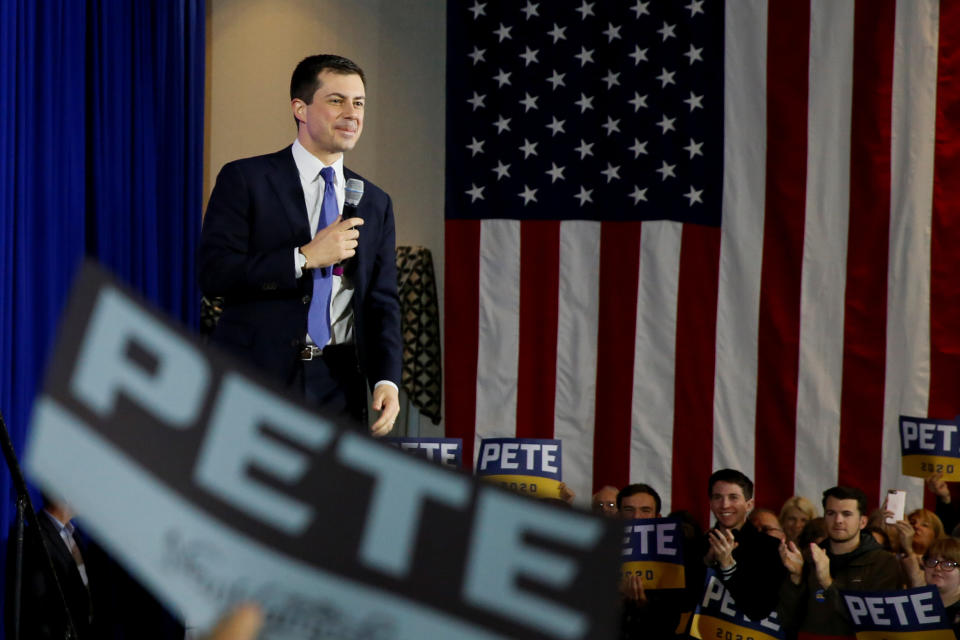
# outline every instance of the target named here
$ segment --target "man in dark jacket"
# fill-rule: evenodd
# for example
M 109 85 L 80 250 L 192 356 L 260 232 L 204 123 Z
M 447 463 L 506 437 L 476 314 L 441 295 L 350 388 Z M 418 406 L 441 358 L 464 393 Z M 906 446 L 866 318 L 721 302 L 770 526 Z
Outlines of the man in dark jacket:
M 825 635 L 854 635 L 849 617 L 840 595 L 840 591 L 888 591 L 900 588 L 902 580 L 898 561 L 892 554 L 882 549 L 871 534 L 862 532 L 867 523 L 865 494 L 857 488 L 837 486 L 823 492 L 823 504 L 829 537 L 818 545 L 811 543 L 809 549 L 801 550 L 792 542 L 781 547 L 781 557 L 790 577 L 783 582 L 781 590 L 781 602 L 785 624 L 791 631 Z
M 710 509 L 716 519 L 714 528 L 708 532 L 705 545 L 704 564 L 716 570 L 723 584 L 735 602 L 737 610 L 756 622 L 763 619 L 774 611 L 777 605 L 778 587 L 786 575 L 779 561 L 779 543 L 777 539 L 761 533 L 746 521 L 754 505 L 754 484 L 742 472 L 731 469 L 722 469 L 711 475 L 709 482 Z

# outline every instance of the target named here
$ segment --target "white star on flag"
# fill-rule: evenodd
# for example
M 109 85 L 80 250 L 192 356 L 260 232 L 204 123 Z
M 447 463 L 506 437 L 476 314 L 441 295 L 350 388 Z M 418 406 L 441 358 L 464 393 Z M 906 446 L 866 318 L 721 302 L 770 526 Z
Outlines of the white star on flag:
M 607 163 L 607 168 L 600 173 L 607 178 L 608 185 L 612 180 L 620 178 L 619 173 L 619 166 L 613 166 L 609 163 Z
M 472 58 L 474 66 L 480 61 L 485 61 L 484 55 L 486 51 L 485 49 L 481 49 L 474 47 L 473 53 L 467 55 Z
M 525 159 L 532 155 L 536 155 L 536 151 L 535 149 L 538 143 L 532 143 L 525 138 L 524 143 L 520 148 L 523 153 Z
M 592 149 L 595 143 L 587 143 L 581 139 L 580 144 L 576 149 L 580 154 L 580 159 L 583 160 L 587 156 L 593 156 Z
M 553 39 L 553 43 L 555 44 L 561 39 L 566 39 L 565 32 L 567 27 L 559 27 L 555 22 L 552 30 L 547 32 Z
M 581 107 L 581 113 L 593 108 L 592 105 L 593 97 L 588 97 L 584 94 L 582 92 L 580 100 L 573 102 Z
M 665 114 L 657 124 L 657 126 L 661 127 L 663 135 L 670 130 L 675 130 L 674 123 L 677 118 L 667 118 Z
M 615 119 L 608 117 L 606 123 L 602 125 L 602 128 L 606 128 L 608 136 L 620 131 L 619 126 L 620 119 Z
M 676 72 L 670 72 L 663 68 L 661 74 L 657 77 L 661 82 L 661 88 L 663 88 L 669 84 L 675 84 L 674 76 Z
M 634 64 L 636 65 L 643 61 L 647 61 L 647 48 L 640 49 L 639 45 L 635 45 L 634 52 L 627 56 L 634 59 Z
M 702 203 L 702 199 L 701 196 L 703 192 L 702 190 L 695 190 L 691 185 L 689 192 L 683 196 L 688 198 L 690 207 L 695 203 Z
M 676 177 L 674 171 L 676 165 L 671 165 L 664 161 L 663 160 L 661 168 L 656 170 L 662 177 L 662 181 L 664 181 L 669 177 Z
M 689 143 L 684 149 L 688 152 L 691 159 L 698 155 L 704 155 L 701 149 L 704 143 L 697 143 L 691 138 Z
M 588 62 L 592 63 L 593 61 L 592 55 L 594 50 L 588 50 L 584 47 L 581 46 L 581 50 L 580 54 L 576 54 L 574 57 L 578 58 L 581 63 L 581 67 L 585 66 Z
M 688 57 L 690 66 L 697 61 L 702 61 L 702 55 L 703 48 L 699 48 L 695 47 L 691 43 L 689 50 L 683 55 Z
M 533 63 L 538 62 L 537 57 L 539 50 L 531 50 L 530 47 L 525 47 L 525 52 L 519 56 L 519 57 L 524 59 L 526 67 Z
M 552 183 L 559 179 L 561 180 L 565 179 L 563 175 L 564 167 L 558 167 L 555 163 L 551 163 L 552 168 L 545 172 L 551 176 L 551 183 Z
M 638 158 L 641 154 L 645 155 L 648 153 L 646 148 L 647 142 L 645 141 L 641 143 L 638 139 L 634 138 L 634 144 L 629 148 L 634 154 L 634 158 Z
M 532 189 L 528 186 L 524 184 L 524 191 L 518 195 L 524 200 L 524 206 L 528 205 L 531 201 L 536 202 L 536 196 L 537 189 Z
M 486 3 L 474 2 L 474 5 L 468 10 L 474 13 L 474 19 L 475 20 L 481 15 L 485 15 L 484 7 L 486 7 Z
M 691 92 L 690 93 L 690 97 L 683 102 L 688 104 L 691 112 L 697 108 L 704 108 L 702 103 L 704 96 L 702 95 L 698 96 Z
M 580 188 L 580 192 L 574 197 L 580 200 L 580 206 L 582 207 L 585 203 L 593 201 L 591 196 L 593 189 L 587 190 L 581 184 Z
M 478 141 L 476 138 L 472 138 L 472 143 L 466 146 L 471 150 L 473 157 L 478 153 L 481 153 L 484 142 L 483 140 Z
M 676 25 L 670 25 L 664 22 L 663 27 L 656 32 L 661 34 L 663 41 L 666 41 L 668 38 L 675 37 L 675 31 Z

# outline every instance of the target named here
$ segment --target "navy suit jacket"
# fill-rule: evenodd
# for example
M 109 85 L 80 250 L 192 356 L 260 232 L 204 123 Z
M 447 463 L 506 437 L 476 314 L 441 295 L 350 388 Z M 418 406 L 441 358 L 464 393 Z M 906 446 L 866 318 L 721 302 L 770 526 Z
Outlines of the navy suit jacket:
M 296 279 L 294 249 L 310 242 L 311 236 L 304 195 L 290 146 L 275 153 L 239 160 L 226 164 L 219 174 L 204 217 L 199 253 L 200 287 L 207 297 L 223 296 L 226 303 L 211 340 L 244 359 L 281 382 L 289 383 L 297 372 L 298 354 L 307 332 L 307 316 L 314 283 L 308 272 Z M 345 281 L 355 288 L 352 302 L 358 362 L 371 387 L 379 380 L 390 380 L 399 386 L 402 351 L 395 257 L 395 230 L 391 199 L 383 190 L 346 168 L 344 177 L 364 180 L 364 193 L 356 214 L 365 221 L 360 228 L 356 255 L 344 264 Z

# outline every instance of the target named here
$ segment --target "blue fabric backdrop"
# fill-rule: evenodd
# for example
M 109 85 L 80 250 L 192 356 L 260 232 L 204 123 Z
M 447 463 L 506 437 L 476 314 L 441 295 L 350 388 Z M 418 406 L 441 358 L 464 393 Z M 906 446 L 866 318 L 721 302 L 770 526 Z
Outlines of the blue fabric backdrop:
M 45 0 L 0 0 L 0 323 L 0 405 L 18 453 L 22 452 L 32 401 L 38 389 L 74 272 L 85 254 L 93 256 L 174 317 L 193 327 L 198 321 L 199 293 L 195 283 L 194 256 L 201 222 L 205 35 L 205 0 Z M 5 499 L 0 510 L 0 540 L 4 545 L 14 514 L 11 478 L 5 468 L 0 474 L 0 490 Z

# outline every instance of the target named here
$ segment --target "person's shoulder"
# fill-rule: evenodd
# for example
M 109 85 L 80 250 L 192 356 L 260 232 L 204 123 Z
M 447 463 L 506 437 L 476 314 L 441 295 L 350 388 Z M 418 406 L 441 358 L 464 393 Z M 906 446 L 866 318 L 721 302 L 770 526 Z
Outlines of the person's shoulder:
M 288 146 L 280 150 L 270 153 L 246 157 L 230 161 L 224 165 L 224 168 L 244 168 L 268 165 L 274 165 L 282 163 L 293 162 L 293 158 L 290 144 Z

